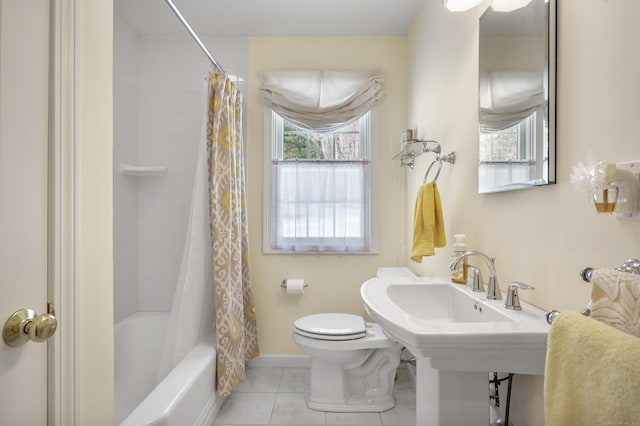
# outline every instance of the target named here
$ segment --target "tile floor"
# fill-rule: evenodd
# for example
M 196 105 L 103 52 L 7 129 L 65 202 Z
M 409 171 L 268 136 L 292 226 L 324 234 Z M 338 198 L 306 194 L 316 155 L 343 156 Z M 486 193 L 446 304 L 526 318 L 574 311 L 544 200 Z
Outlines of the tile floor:
M 247 371 L 245 380 L 225 401 L 213 424 L 217 426 L 231 426 L 266 425 L 276 426 L 293 425 L 300 426 L 323 425 L 373 426 L 377 425 L 415 426 L 415 391 L 409 379 L 407 368 L 399 368 L 394 390 L 396 401 L 396 407 L 382 413 L 331 413 L 320 412 L 308 409 L 305 404 L 305 394 L 308 388 L 308 368 L 284 368 L 250 367 Z

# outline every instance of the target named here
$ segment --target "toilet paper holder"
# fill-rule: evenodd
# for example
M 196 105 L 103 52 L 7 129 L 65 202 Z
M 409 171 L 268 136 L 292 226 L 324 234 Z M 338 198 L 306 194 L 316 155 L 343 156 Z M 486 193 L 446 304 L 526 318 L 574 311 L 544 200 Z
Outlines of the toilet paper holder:
M 288 279 L 283 279 L 280 286 L 284 289 L 288 288 L 287 287 L 287 283 Z M 304 285 L 305 288 L 308 287 L 308 283 L 305 282 Z

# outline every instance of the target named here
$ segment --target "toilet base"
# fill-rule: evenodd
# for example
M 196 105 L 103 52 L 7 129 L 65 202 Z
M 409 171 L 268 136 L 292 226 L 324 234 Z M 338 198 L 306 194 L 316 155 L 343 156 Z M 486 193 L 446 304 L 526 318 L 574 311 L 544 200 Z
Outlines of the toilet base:
M 392 394 L 396 371 L 400 363 L 400 352 L 403 346 L 389 339 L 379 325 L 374 323 L 366 323 L 366 336 L 358 339 L 340 340 L 326 340 L 300 335 L 294 330 L 292 338 L 301 350 L 313 357 L 310 372 L 309 389 L 306 401 L 308 408 L 319 411 L 330 412 L 382 412 L 395 407 L 395 399 Z
M 392 343 L 388 348 L 369 349 L 349 352 L 352 358 L 349 362 L 327 362 L 316 357 L 313 359 L 310 374 L 310 389 L 306 399 L 308 408 L 319 411 L 334 412 L 381 412 L 389 410 L 395 406 L 395 399 L 392 394 L 396 371 L 399 364 L 399 356 L 401 345 Z
M 363 396 L 354 396 L 348 399 L 344 405 L 333 403 L 326 403 L 315 400 L 308 395 L 306 396 L 306 404 L 309 409 L 325 412 L 383 412 L 395 407 L 395 398 L 392 396 L 379 400 L 374 401 L 368 400 Z

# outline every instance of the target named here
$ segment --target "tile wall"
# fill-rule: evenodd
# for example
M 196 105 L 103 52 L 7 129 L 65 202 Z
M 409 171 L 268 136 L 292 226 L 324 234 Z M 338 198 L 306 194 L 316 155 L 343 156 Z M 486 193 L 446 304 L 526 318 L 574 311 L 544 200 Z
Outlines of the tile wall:
M 181 261 L 187 227 L 198 144 L 201 136 L 207 87 L 205 78 L 212 66 L 191 39 L 182 35 L 138 35 L 121 19 L 115 15 L 114 74 L 114 206 L 115 322 L 137 311 L 170 311 Z M 228 72 L 246 78 L 248 66 L 248 40 L 244 38 L 219 38 L 202 36 L 202 40 L 216 58 Z M 142 177 L 119 175 L 119 165 L 123 162 L 145 166 L 167 166 L 167 176 Z

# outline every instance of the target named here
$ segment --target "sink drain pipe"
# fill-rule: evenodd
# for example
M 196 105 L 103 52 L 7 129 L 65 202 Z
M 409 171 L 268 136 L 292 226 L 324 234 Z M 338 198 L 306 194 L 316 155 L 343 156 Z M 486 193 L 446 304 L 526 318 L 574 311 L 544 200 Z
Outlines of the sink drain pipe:
M 498 379 L 498 372 L 493 372 L 493 379 L 488 382 L 494 386 L 494 393 L 490 397 L 496 407 L 500 407 L 499 390 L 499 386 L 503 381 L 508 380 L 507 395 L 504 424 L 509 425 L 511 392 L 514 373 L 509 373 L 505 378 Z M 416 365 L 416 357 L 411 354 L 406 347 L 403 347 L 401 351 L 400 362 L 409 364 L 415 367 Z
M 514 374 L 512 373 L 508 373 L 508 376 L 500 379 L 498 379 L 498 373 L 494 371 L 493 375 L 493 379 L 489 381 L 490 385 L 493 385 L 493 395 L 490 395 L 490 400 L 493 400 L 495 407 L 500 407 L 499 388 L 500 384 L 504 381 L 508 379 L 507 398 L 505 410 L 505 415 L 504 424 L 509 426 L 510 408 L 510 403 L 512 386 L 512 382 Z
M 416 357 L 405 347 L 404 346 L 401 350 L 400 358 L 400 362 L 408 364 L 414 366 L 412 367 L 416 367 Z

